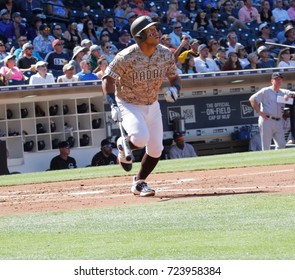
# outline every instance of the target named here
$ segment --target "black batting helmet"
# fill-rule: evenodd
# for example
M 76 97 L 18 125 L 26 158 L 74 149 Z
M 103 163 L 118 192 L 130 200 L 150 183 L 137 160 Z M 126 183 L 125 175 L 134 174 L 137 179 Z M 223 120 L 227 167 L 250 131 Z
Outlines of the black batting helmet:
M 143 42 L 145 41 L 147 37 L 144 31 L 146 29 L 153 25 L 154 25 L 158 24 L 158 22 L 154 22 L 151 17 L 145 16 L 139 16 L 131 25 L 130 30 L 133 37 L 137 42 Z

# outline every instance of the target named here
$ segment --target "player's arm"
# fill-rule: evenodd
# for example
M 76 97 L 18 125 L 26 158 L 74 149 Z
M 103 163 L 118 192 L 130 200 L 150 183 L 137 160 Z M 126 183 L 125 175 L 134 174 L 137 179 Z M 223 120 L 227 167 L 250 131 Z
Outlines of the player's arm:
M 267 117 L 265 113 L 261 112 L 260 108 L 260 104 L 256 101 L 254 96 L 252 95 L 249 99 L 251 105 L 258 115 L 262 117 L 263 119 L 267 119 Z

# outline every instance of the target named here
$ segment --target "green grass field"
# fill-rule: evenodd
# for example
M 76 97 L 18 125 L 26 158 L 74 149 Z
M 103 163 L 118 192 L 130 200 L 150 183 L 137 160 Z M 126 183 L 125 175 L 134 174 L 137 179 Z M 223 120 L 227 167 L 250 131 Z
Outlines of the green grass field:
M 185 259 L 294 259 L 295 253 L 295 194 L 247 194 L 243 195 L 231 195 L 202 197 L 179 200 L 172 200 L 159 203 L 155 203 L 107 208 L 11 215 L 0 215 L 0 259 L 101 259 L 154 259 Z M 174 161 L 161 161 L 156 172 L 164 172 L 213 168 L 226 168 L 231 167 L 295 163 L 295 158 L 293 148 L 279 151 L 260 152 L 204 157 Z M 117 167 L 115 168 L 89 168 L 59 172 L 44 172 L 32 174 L 25 174 L 1 177 L 1 185 L 10 185 L 22 183 L 89 178 L 105 176 L 105 172 L 109 171 L 108 176 L 119 176 L 126 175 Z

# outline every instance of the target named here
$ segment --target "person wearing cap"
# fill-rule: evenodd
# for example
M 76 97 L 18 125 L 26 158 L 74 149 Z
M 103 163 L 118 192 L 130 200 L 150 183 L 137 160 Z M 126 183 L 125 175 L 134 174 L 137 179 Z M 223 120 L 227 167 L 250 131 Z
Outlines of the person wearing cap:
M 55 39 L 54 38 L 51 34 L 50 36 L 50 27 L 46 24 L 41 24 L 39 27 L 39 32 L 40 34 L 36 37 L 34 38 L 33 43 L 34 48 L 43 58 L 45 57 L 47 53 L 51 52 L 53 49 L 52 44 Z
M 70 144 L 66 141 L 61 141 L 59 144 L 59 155 L 58 155 L 53 158 L 52 159 L 50 163 L 50 169 L 48 170 L 55 170 L 70 169 L 77 168 L 76 159 L 68 155 L 70 155 Z
M 253 1 L 251 0 L 243 0 L 244 4 L 244 6 L 239 9 L 238 14 L 239 20 L 245 23 L 255 22 L 260 25 L 261 21 L 260 15 L 258 11 L 254 6 L 253 8 Z
M 77 73 L 77 75 L 80 81 L 85 81 L 98 80 L 97 74 L 96 76 L 91 70 L 91 65 L 89 61 L 87 60 L 82 60 L 80 63 L 81 71 Z
M 275 37 L 271 37 L 272 32 L 271 31 L 269 24 L 266 22 L 264 22 L 260 24 L 258 28 L 260 34 L 260 38 L 261 38 L 266 41 L 264 42 L 274 43 L 278 43 L 278 39 Z M 268 44 L 267 46 L 269 51 L 269 53 L 271 56 L 276 57 L 278 54 L 281 48 L 275 45 Z
M 172 146 L 169 152 L 169 158 L 172 159 L 186 158 L 193 157 L 197 157 L 197 155 L 194 148 L 191 144 L 185 142 L 184 138 L 182 134 L 178 132 L 174 132 L 173 137 L 173 139 L 175 143 L 176 144 Z
M 61 25 L 57 23 L 53 23 L 51 26 L 52 35 L 55 39 L 59 39 L 60 40 L 64 43 L 63 40 L 63 36 L 62 32 L 63 32 Z
M 286 20 L 290 20 L 288 13 L 284 8 L 283 5 L 283 0 L 275 0 L 275 5 L 276 7 L 272 10 L 272 14 L 274 18 L 275 23 L 277 23 L 282 22 Z
M 257 49 L 257 53 L 259 57 L 258 64 L 260 68 L 272 68 L 276 67 L 276 63 L 275 63 L 274 59 L 270 58 L 269 56 L 268 49 L 265 45 L 261 46 Z
M 59 76 L 57 79 L 57 83 L 67 83 L 78 82 L 79 80 L 78 76 L 76 75 L 75 74 L 75 69 L 74 65 L 68 63 L 63 66 L 63 71 L 64 75 Z
M 55 39 L 52 44 L 53 50 L 52 52 L 47 53 L 47 54 L 44 59 L 47 63 L 47 67 L 49 70 L 53 70 L 58 76 L 62 74 L 63 66 L 69 62 L 70 60 L 68 54 L 63 52 L 63 43 L 61 40 L 57 39 Z
M 260 69 L 260 66 L 258 64 L 258 56 L 256 52 L 251 52 L 253 53 L 248 54 L 247 58 L 249 62 L 249 64 L 244 68 L 245 70 L 252 69 Z
M 0 25 L 0 35 L 2 35 L 3 36 L 5 31 L 8 27 L 12 21 L 11 22 L 10 15 L 10 14 L 8 10 L 6 9 L 2 9 L 0 12 L 0 18 L 1 16 Z
M 226 61 L 221 70 L 222 71 L 236 71 L 241 70 L 243 69 L 240 63 L 238 56 L 236 52 L 230 52 Z
M 143 0 L 135 0 L 134 2 L 136 7 L 133 10 L 134 13 L 139 16 L 151 16 L 151 13 L 145 9 L 144 2 Z
M 69 63 L 73 65 L 74 65 L 76 73 L 81 72 L 80 62 L 82 61 L 83 57 L 86 52 L 87 51 L 85 47 L 77 46 L 76 46 L 73 51 L 73 55 L 72 58 Z
M 285 36 L 286 40 L 283 43 L 283 44 L 291 46 L 295 46 L 295 27 L 291 24 L 289 24 L 285 29 Z M 295 53 L 295 49 L 294 48 L 290 48 L 292 49 L 290 50 L 293 55 Z
M 217 49 L 216 58 L 214 60 L 217 65 L 219 67 L 220 71 L 224 65 L 226 61 L 226 49 L 222 46 L 221 46 Z
M 286 141 L 284 135 L 283 125 L 282 118 L 283 109 L 286 104 L 277 102 L 277 97 L 280 96 L 282 97 L 289 96 L 295 93 L 285 89 L 281 89 L 283 81 L 283 75 L 279 72 L 274 72 L 271 77 L 271 86 L 264 87 L 250 97 L 249 100 L 251 105 L 258 115 L 258 123 L 261 139 L 262 146 L 262 150 L 269 150 L 273 138 L 277 149 L 285 148 Z
M 250 63 L 247 57 L 248 54 L 247 53 L 246 48 L 242 45 L 237 48 L 237 53 L 239 61 L 243 69 Z
M 38 61 L 38 59 L 37 58 L 33 56 L 33 45 L 30 43 L 25 43 L 22 47 L 22 53 L 21 57 L 17 60 L 17 65 L 20 69 L 22 71 L 31 71 L 35 72 L 36 70 L 35 66 Z
M 47 72 L 47 62 L 43 61 L 38 61 L 35 66 L 37 71 L 37 73 L 31 76 L 29 82 L 30 85 L 43 84 L 50 84 L 55 83 L 55 80 L 53 74 Z
M 171 52 L 175 53 L 175 48 L 172 48 L 171 45 L 171 39 L 169 35 L 167 34 L 163 34 L 160 39 L 160 43 L 164 46 L 170 49 L 171 51 Z
M 23 73 L 16 65 L 16 59 L 14 55 L 12 54 L 8 54 L 4 59 L 4 66 L 2 66 L 0 70 L 0 74 L 4 76 L 6 80 L 19 81 L 25 81 L 26 78 Z
M 195 58 L 194 57 L 195 65 L 196 69 L 198 73 L 213 72 L 217 72 L 221 70 L 219 68 L 213 59 L 209 58 L 208 57 L 209 53 L 209 49 L 207 45 L 205 44 L 201 44 L 198 48 L 198 52 L 199 56 Z
M 121 29 L 119 38 L 118 40 L 118 44 L 117 42 L 116 46 L 119 52 L 120 51 L 126 48 L 135 43 L 135 42 L 131 37 L 130 33 L 126 30 L 122 30 Z
M 16 12 L 12 14 L 12 21 L 7 28 L 4 33 L 4 35 L 7 39 L 9 43 L 10 41 L 13 45 L 15 42 L 21 36 L 25 36 L 27 32 L 25 27 L 22 23 L 22 18 L 20 13 L 18 12 Z
M 189 41 L 189 43 L 190 49 L 182 52 L 178 57 L 178 60 L 183 64 L 188 56 L 198 57 L 199 56 L 198 52 L 198 48 L 200 43 L 200 41 L 196 39 L 193 39 Z
M 107 139 L 103 139 L 101 142 L 101 151 L 95 154 L 92 159 L 91 164 L 91 166 L 98 166 L 111 165 L 118 164 L 117 158 L 112 152 L 112 143 Z

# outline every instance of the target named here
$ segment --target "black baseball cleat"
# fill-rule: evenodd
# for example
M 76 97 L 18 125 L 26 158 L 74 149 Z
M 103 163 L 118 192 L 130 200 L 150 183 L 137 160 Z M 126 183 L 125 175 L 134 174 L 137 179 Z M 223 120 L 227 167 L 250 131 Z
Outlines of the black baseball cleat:
M 118 160 L 123 169 L 128 172 L 132 169 L 132 160 L 128 160 L 126 159 L 123 147 L 122 141 L 122 137 L 120 137 L 117 141 L 117 147 L 119 152 L 118 155 Z

